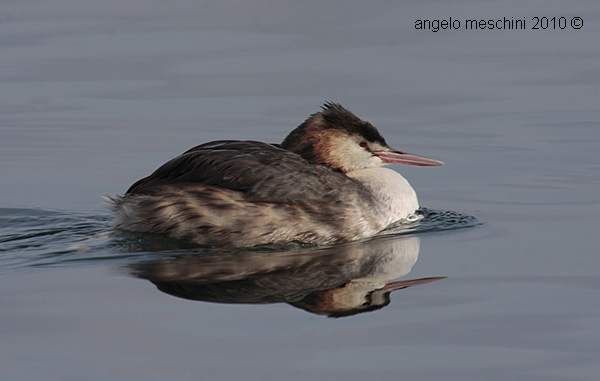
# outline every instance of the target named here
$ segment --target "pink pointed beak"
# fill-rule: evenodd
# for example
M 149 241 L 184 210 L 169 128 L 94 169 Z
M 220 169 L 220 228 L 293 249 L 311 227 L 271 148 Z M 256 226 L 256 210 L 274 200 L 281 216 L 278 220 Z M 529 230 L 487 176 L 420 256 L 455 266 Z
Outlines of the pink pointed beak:
M 428 278 L 425 278 L 409 280 L 390 282 L 385 285 L 381 290 L 388 291 L 392 291 L 405 288 L 416 285 L 428 283 L 439 280 L 447 278 L 448 277 L 432 277 Z
M 391 164 L 404 164 L 422 166 L 440 166 L 445 164 L 440 161 L 424 157 L 401 152 L 399 151 L 380 151 L 372 153 L 381 158 L 384 163 Z

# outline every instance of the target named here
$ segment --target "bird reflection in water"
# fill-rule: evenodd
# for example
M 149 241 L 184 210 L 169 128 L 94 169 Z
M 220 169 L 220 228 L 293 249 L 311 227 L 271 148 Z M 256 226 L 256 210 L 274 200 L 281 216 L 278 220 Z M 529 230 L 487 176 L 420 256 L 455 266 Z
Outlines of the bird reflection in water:
M 266 250 L 188 254 L 130 265 L 129 270 L 134 276 L 151 281 L 162 292 L 185 299 L 218 303 L 247 304 L 286 303 L 312 313 L 334 317 L 347 316 L 382 308 L 390 304 L 390 292 L 445 278 L 435 277 L 407 280 L 391 281 L 409 273 L 418 258 L 420 242 L 417 236 L 403 237 L 380 237 L 366 241 L 354 242 L 327 247 L 315 247 L 283 251 Z

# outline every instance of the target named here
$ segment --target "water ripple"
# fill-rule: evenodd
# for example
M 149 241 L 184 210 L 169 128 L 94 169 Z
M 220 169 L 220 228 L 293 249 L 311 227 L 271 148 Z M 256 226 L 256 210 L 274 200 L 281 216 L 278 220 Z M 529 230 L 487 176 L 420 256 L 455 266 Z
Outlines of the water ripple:
M 8 271 L 29 267 L 69 265 L 102 261 L 114 261 L 118 263 L 151 258 L 169 253 L 186 252 L 207 252 L 214 253 L 216 249 L 208 248 L 160 237 L 144 234 L 117 233 L 111 230 L 110 224 L 112 217 L 109 213 L 92 215 L 78 212 L 19 208 L 0 208 L 0 271 Z M 396 235 L 417 234 L 458 229 L 476 226 L 481 223 L 474 217 L 453 211 L 439 210 L 430 210 L 423 208 L 417 213 L 420 218 L 415 221 L 400 223 L 390 227 L 384 232 L 385 236 Z M 306 245 L 293 244 L 291 245 L 276 245 L 245 250 L 259 250 L 276 251 L 299 248 Z

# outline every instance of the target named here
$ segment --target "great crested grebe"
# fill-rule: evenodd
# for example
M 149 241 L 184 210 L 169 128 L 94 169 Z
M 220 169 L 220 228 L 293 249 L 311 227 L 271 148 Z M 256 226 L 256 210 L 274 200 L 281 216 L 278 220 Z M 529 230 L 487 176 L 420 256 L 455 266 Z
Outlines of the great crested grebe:
M 244 247 L 273 243 L 300 242 L 322 244 L 361 239 L 375 235 L 392 223 L 410 217 L 419 207 L 415 191 L 399 173 L 381 166 L 396 163 L 425 166 L 444 165 L 440 161 L 401 152 L 389 147 L 377 129 L 338 104 L 326 103 L 320 112 L 315 113 L 289 134 L 280 145 L 253 141 L 222 140 L 202 144 L 167 162 L 150 175 L 134 183 L 123 196 L 109 199 L 110 207 L 116 214 L 115 228 L 139 232 L 155 233 L 203 245 Z

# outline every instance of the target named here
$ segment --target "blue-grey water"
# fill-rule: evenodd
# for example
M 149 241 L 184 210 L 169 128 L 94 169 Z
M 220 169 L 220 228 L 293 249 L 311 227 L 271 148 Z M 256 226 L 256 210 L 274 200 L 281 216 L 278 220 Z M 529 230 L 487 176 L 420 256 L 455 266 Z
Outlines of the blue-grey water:
M 538 1 L 312 2 L 243 1 L 234 3 L 170 1 L 86 2 L 53 0 L 0 3 L 0 380 L 195 380 L 199 379 L 298 380 L 416 379 L 431 380 L 597 380 L 600 373 L 600 46 L 600 4 L 594 1 Z M 195 145 L 216 139 L 248 139 L 278 142 L 325 101 L 336 101 L 377 126 L 392 147 L 444 161 L 445 167 L 425 168 L 393 165 L 417 189 L 424 217 L 417 223 L 397 227 L 374 239 L 329 247 L 291 246 L 219 251 L 156 237 L 111 231 L 111 214 L 102 206 L 102 196 L 119 194 L 167 160 Z M 467 29 L 467 20 L 499 21 L 504 29 Z M 459 28 L 433 28 L 451 17 Z M 503 19 L 525 20 L 524 28 L 511 27 Z M 418 20 L 429 20 L 427 29 L 415 29 Z

